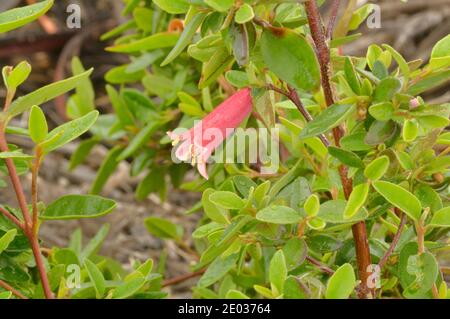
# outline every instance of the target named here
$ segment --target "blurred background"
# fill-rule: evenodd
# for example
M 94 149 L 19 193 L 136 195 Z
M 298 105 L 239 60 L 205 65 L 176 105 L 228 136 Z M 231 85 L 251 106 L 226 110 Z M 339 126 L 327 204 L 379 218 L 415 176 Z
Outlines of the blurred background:
M 128 62 L 126 56 L 105 52 L 104 48 L 109 44 L 99 41 L 100 35 L 125 21 L 121 14 L 124 3 L 120 0 L 56 0 L 53 8 L 45 17 L 25 27 L 0 37 L 0 65 L 14 65 L 26 59 L 34 68 L 28 81 L 22 86 L 18 95 L 22 95 L 54 81 L 70 76 L 70 62 L 73 56 L 78 55 L 86 68 L 94 67 L 92 78 L 96 92 L 96 106 L 104 114 L 112 110 L 105 92 L 104 74 L 113 67 Z M 195 215 L 186 216 L 183 212 L 197 201 L 195 194 L 179 191 L 169 191 L 167 202 L 162 203 L 157 195 L 151 195 L 144 201 L 136 202 L 133 191 L 138 181 L 128 176 L 129 166 L 122 162 L 116 173 L 109 181 L 102 194 L 118 201 L 118 207 L 114 213 L 102 218 L 83 221 L 46 222 L 40 233 L 44 247 L 65 246 L 74 229 L 81 227 L 87 237 L 93 236 L 103 223 L 110 223 L 111 231 L 102 251 L 104 255 L 114 257 L 126 265 L 132 259 L 146 260 L 149 256 L 158 260 L 161 254 L 167 254 L 167 277 L 175 277 L 189 272 L 189 264 L 197 258 L 187 247 L 180 247 L 169 241 L 163 242 L 149 234 L 143 223 L 144 218 L 150 216 L 162 216 L 183 225 L 186 233 L 192 233 L 196 220 Z M 370 44 L 388 43 L 403 54 L 407 60 L 428 59 L 434 44 L 450 32 L 450 0 L 410 0 L 406 3 L 398 0 L 369 1 L 380 6 L 380 28 L 368 28 L 366 24 L 358 31 L 364 35 L 344 48 L 345 54 L 363 56 Z M 76 147 L 75 142 L 50 155 L 43 164 L 39 181 L 41 200 L 49 202 L 62 195 L 72 193 L 87 193 L 98 169 L 107 151 L 107 146 L 96 146 L 88 161 L 72 171 L 68 170 L 69 157 Z M 50 122 L 56 125 L 65 122 L 65 96 L 43 106 Z M 450 102 L 450 87 L 439 87 L 425 97 L 429 103 Z M 81 28 L 68 28 L 67 21 L 73 11 L 67 12 L 71 3 L 81 7 Z M 171 287 L 173 296 L 184 297 L 189 295 L 190 281 Z M 10 0 L 0 0 L 0 12 L 35 1 Z M 0 189 L 0 202 L 15 205 L 14 194 L 7 188 Z M 10 142 L 29 149 L 31 145 L 27 140 L 16 136 L 11 136 Z M 18 126 L 26 124 L 28 118 L 24 117 L 13 124 Z M 326 3 L 322 9 L 326 18 L 328 10 Z M 0 96 L 4 99 L 5 93 L 2 86 Z M 347 1 L 343 0 L 340 8 L 345 7 Z M 360 6 L 368 2 L 361 0 Z

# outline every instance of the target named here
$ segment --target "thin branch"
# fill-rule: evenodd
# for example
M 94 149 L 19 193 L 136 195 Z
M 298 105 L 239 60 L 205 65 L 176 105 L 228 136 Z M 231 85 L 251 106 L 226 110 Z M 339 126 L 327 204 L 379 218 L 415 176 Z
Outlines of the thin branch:
M 7 218 L 15 224 L 21 229 L 23 230 L 24 228 L 24 226 L 19 219 L 12 214 L 8 211 L 2 207 L 0 205 L 0 213 L 1 213 Z
M 324 264 L 310 256 L 307 256 L 306 259 L 309 262 L 313 265 L 316 266 L 322 271 L 330 275 L 333 275 L 335 272 L 330 268 Z
M 378 264 L 381 270 L 385 265 L 390 257 L 394 251 L 398 243 L 407 220 L 407 215 L 401 212 L 401 220 L 396 233 L 393 239 L 389 248 Z M 399 211 L 396 207 L 395 210 Z
M 309 122 L 313 120 L 312 116 L 310 114 L 304 106 L 296 90 L 288 85 L 289 91 L 289 92 L 277 87 L 272 84 L 268 84 L 266 89 L 272 90 L 276 92 L 285 96 L 292 101 L 304 118 L 307 122 Z M 327 147 L 331 144 L 330 142 L 324 134 L 322 134 L 318 136 L 322 143 Z
M 333 31 L 337 17 L 337 16 L 339 9 L 340 4 L 340 0 L 333 0 L 328 24 L 326 34 L 327 39 L 331 39 L 332 37 Z
M 5 282 L 1 280 L 0 281 L 0 287 L 1 287 L 8 291 L 13 292 L 11 293 L 21 299 L 29 299 L 20 292 Z
M 163 280 L 162 287 L 165 287 L 178 284 L 190 279 L 193 278 L 200 276 L 207 270 L 205 269 L 203 269 L 189 274 L 187 274 L 169 279 L 168 279 L 164 281 Z

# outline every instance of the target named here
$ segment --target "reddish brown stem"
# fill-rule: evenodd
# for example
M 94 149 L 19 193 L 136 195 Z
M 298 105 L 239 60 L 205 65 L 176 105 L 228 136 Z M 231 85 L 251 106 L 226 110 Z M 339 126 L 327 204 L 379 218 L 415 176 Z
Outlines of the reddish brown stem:
M 396 207 L 395 209 L 401 216 L 400 224 L 399 225 L 396 234 L 395 234 L 393 239 L 389 248 L 378 264 L 378 266 L 379 266 L 381 270 L 385 265 L 390 257 L 394 251 L 398 243 L 407 220 L 407 216 L 398 209 Z
M 317 260 L 309 256 L 308 255 L 305 259 L 313 265 L 316 266 L 322 271 L 330 275 L 333 275 L 334 273 L 334 271 L 330 268 Z
M 1 287 L 8 291 L 13 292 L 11 293 L 21 299 L 28 299 L 27 297 L 17 290 L 5 282 L 1 280 L 0 281 L 0 287 Z
M 193 278 L 200 276 L 207 270 L 203 269 L 192 273 L 180 276 L 165 280 L 162 285 L 162 287 L 165 287 L 178 284 L 190 279 Z
M 332 6 L 331 8 L 329 20 L 327 28 L 326 35 L 327 39 L 331 39 L 333 32 L 334 27 L 339 9 L 340 4 L 340 0 L 333 0 Z
M 5 209 L 1 207 L 0 208 L 0 213 L 1 213 L 7 218 L 19 227 L 20 229 L 24 229 L 24 226 L 15 216 Z
M 315 0 L 310 0 L 305 3 L 305 8 L 312 37 L 315 44 L 321 72 L 321 81 L 327 107 L 335 103 L 333 91 L 331 86 L 330 75 L 330 52 L 318 8 Z M 366 227 L 365 222 L 361 221 L 352 226 L 352 231 L 354 239 L 359 277 L 361 281 L 361 289 L 358 289 L 358 296 L 361 298 L 367 298 L 370 293 L 374 297 L 374 291 L 368 288 L 367 284 L 369 280 L 371 260 Z M 347 167 L 341 166 L 339 170 L 345 196 L 347 200 L 352 192 L 352 180 L 348 178 Z M 337 127 L 333 129 L 333 135 L 336 146 L 340 147 L 340 140 L 344 134 L 342 127 Z

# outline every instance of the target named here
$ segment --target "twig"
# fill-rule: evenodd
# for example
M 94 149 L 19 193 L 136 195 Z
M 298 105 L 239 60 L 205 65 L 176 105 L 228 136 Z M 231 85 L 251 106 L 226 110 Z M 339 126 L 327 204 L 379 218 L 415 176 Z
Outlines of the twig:
M 185 281 L 202 275 L 206 270 L 207 269 L 203 269 L 189 274 L 187 274 L 169 279 L 168 279 L 164 281 L 163 280 L 162 287 L 165 287 L 178 284 Z
M 396 207 L 395 210 L 401 213 L 401 220 L 396 233 L 393 239 L 389 248 L 382 258 L 378 264 L 381 270 L 385 265 L 395 249 L 401 236 L 402 232 L 407 220 L 407 215 L 399 211 Z
M 304 106 L 296 90 L 288 85 L 289 91 L 289 92 L 277 87 L 272 84 L 268 84 L 266 89 L 272 90 L 276 92 L 285 96 L 292 101 L 307 122 L 309 122 L 313 120 L 312 116 L 310 114 Z M 318 136 L 322 143 L 327 147 L 331 144 L 330 142 L 324 134 L 322 134 Z
M 325 32 L 322 24 L 317 4 L 315 0 L 310 0 L 304 3 L 309 26 L 312 37 L 316 47 L 321 73 L 321 81 L 326 103 L 328 107 L 335 103 L 330 80 L 330 51 L 326 42 Z M 357 223 L 352 226 L 352 231 L 354 239 L 358 267 L 358 271 L 362 287 L 358 291 L 359 298 L 366 298 L 370 294 L 374 297 L 374 290 L 368 288 L 369 277 L 370 273 L 368 270 L 371 264 L 371 259 L 366 226 L 364 221 Z M 343 165 L 339 167 L 339 171 L 345 197 L 348 199 L 352 191 L 352 180 L 347 176 L 348 168 Z M 337 127 L 332 130 L 336 147 L 340 147 L 340 140 L 344 134 L 342 127 Z
M 5 282 L 1 280 L 0 281 L 0 287 L 4 288 L 4 289 L 9 291 L 13 293 L 16 296 L 21 299 L 29 299 L 20 292 Z
M 5 209 L 1 207 L 0 208 L 0 213 L 1 213 L 6 217 L 20 228 L 20 229 L 24 229 L 24 225 L 19 221 L 19 219 Z
M 331 39 L 332 37 L 334 27 L 339 9 L 340 4 L 340 0 L 333 0 L 333 5 L 332 3 L 331 11 L 327 28 L 326 35 L 327 39 Z
M 330 268 L 324 264 L 310 256 L 307 256 L 306 259 L 309 262 L 315 266 L 316 266 L 322 271 L 330 275 L 333 275 L 335 272 Z

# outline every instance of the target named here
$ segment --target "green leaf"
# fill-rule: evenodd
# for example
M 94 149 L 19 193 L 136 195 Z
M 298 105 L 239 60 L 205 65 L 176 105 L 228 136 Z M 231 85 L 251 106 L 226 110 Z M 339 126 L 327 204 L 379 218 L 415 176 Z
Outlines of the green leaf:
M 27 6 L 16 8 L 0 13 L 0 33 L 7 32 L 18 28 L 31 22 L 35 20 L 39 17 L 45 14 L 53 5 L 54 0 L 47 0 Z
M 153 121 L 147 124 L 144 128 L 142 128 L 136 136 L 132 138 L 128 145 L 118 157 L 117 160 L 120 161 L 124 160 L 132 155 L 147 142 L 148 142 L 151 137 L 160 126 L 161 124 L 157 121 Z
M 369 190 L 369 183 L 364 183 L 358 185 L 354 187 L 349 197 L 346 207 L 344 211 L 344 219 L 349 219 L 356 215 L 362 207 L 364 204 L 367 198 Z
M 117 166 L 119 165 L 120 161 L 117 160 L 118 156 L 122 153 L 123 149 L 122 146 L 118 145 L 111 149 L 102 163 L 99 169 L 90 191 L 91 194 L 99 194 L 102 190 L 109 178 L 114 172 Z
M 397 63 L 399 67 L 399 68 L 403 74 L 403 75 L 407 80 L 409 77 L 410 73 L 410 69 L 407 62 L 406 61 L 399 52 L 398 52 L 392 47 L 387 44 L 382 44 L 382 47 L 391 53 L 391 54 Z
M 175 46 L 166 57 L 165 59 L 161 64 L 161 66 L 165 66 L 171 62 L 190 44 L 192 39 L 199 27 L 202 23 L 206 16 L 206 13 L 200 12 L 192 17 L 189 22 L 185 27 L 182 33 Z
M 299 222 L 302 218 L 301 214 L 295 210 L 287 206 L 271 205 L 259 211 L 256 216 L 256 219 L 264 222 L 276 224 L 294 224 Z
M 139 28 L 146 33 L 150 33 L 152 31 L 153 25 L 153 14 L 154 14 L 153 10 L 147 8 L 139 7 L 138 7 L 133 10 L 133 17 L 138 27 Z
M 73 170 L 74 169 L 84 161 L 90 153 L 93 148 L 100 142 L 99 138 L 95 137 L 92 137 L 92 138 L 84 140 L 80 143 L 78 147 L 75 151 L 70 158 L 69 170 Z
M 61 220 L 68 219 L 91 218 L 102 216 L 112 212 L 112 210 L 116 207 L 116 203 L 112 200 L 93 195 L 66 195 L 56 200 L 48 206 L 40 217 L 41 219 L 48 220 Z
M 321 230 L 325 228 L 326 224 L 326 222 L 322 219 L 319 217 L 314 217 L 314 218 L 307 220 L 307 225 L 312 229 L 317 230 Z
M 370 180 L 375 181 L 381 178 L 386 172 L 389 167 L 390 161 L 388 156 L 384 155 L 374 160 L 369 164 L 367 166 L 364 171 L 364 175 Z
M 443 208 L 443 205 L 442 200 L 438 192 L 435 191 L 431 186 L 424 184 L 420 184 L 415 187 L 414 194 L 420 201 L 422 205 L 423 208 L 429 207 L 431 213 L 434 213 L 438 211 Z
M 91 126 L 95 123 L 100 112 L 96 111 L 92 111 L 84 116 L 66 123 L 56 128 L 49 133 L 44 141 L 40 143 L 41 148 L 44 153 L 48 153 L 70 142 L 83 134 L 88 131 Z
M 398 132 L 398 128 L 397 124 L 393 121 L 384 122 L 382 121 L 374 121 L 370 127 L 365 137 L 364 142 L 365 143 L 372 146 L 387 142 L 394 137 L 395 137 Z
M 234 4 L 234 0 L 204 0 L 204 2 L 215 10 L 220 12 L 224 12 L 229 10 L 232 6 Z
M 219 207 L 212 202 L 211 202 L 209 198 L 211 194 L 212 194 L 216 191 L 213 189 L 209 188 L 204 191 L 202 195 L 202 205 L 205 213 L 207 217 L 216 222 L 220 224 L 227 224 L 229 223 L 228 219 L 226 215 L 226 211 L 220 207 Z
M 307 299 L 307 295 L 301 287 L 297 278 L 293 276 L 289 276 L 286 280 L 284 284 L 283 291 L 283 298 L 286 299 Z
M 12 292 L 8 291 L 3 291 L 5 292 L 0 292 L 0 300 L 11 299 L 12 295 Z
M 233 289 L 228 291 L 225 298 L 228 299 L 251 299 L 248 296 L 241 292 Z
M 6 77 L 5 84 L 8 88 L 14 90 L 24 82 L 28 77 L 31 71 L 31 65 L 26 61 L 22 61 L 11 71 L 6 74 L 5 73 L 5 68 L 4 71 L 4 77 Z
M 373 100 L 376 104 L 378 102 L 391 101 L 395 94 L 396 93 L 400 90 L 401 86 L 401 82 L 397 78 L 391 77 L 387 77 L 382 80 L 377 86 L 373 94 Z
M 107 236 L 110 228 L 109 224 L 103 224 L 99 231 L 96 234 L 89 242 L 86 246 L 82 251 L 79 257 L 81 263 L 85 263 L 84 262 L 86 258 L 90 258 L 96 254 L 96 253 L 100 248 L 103 242 Z
M 143 277 L 136 278 L 124 283 L 115 289 L 112 295 L 113 300 L 114 299 L 125 299 L 131 296 L 136 293 L 145 285 L 146 281 L 146 279 L 142 276 Z
M 171 14 L 182 14 L 188 12 L 189 6 L 189 2 L 191 1 L 185 0 L 153 0 L 154 3 L 163 10 Z
M 391 119 L 394 113 L 394 107 L 392 103 L 393 102 L 380 102 L 382 103 L 373 104 L 373 105 L 369 107 L 369 114 L 373 116 L 376 120 L 383 121 L 387 121 Z
M 262 55 L 265 63 L 270 70 L 281 79 L 297 88 L 310 91 L 318 88 L 320 84 L 320 74 L 319 65 L 314 51 L 306 39 L 302 36 L 290 30 L 282 28 L 272 28 L 264 30 L 260 42 Z
M 301 132 L 299 137 L 303 139 L 316 136 L 325 133 L 335 127 L 342 123 L 349 115 L 355 111 L 355 105 L 339 104 L 334 104 L 323 111 L 311 121 L 306 124 L 304 128 Z
M 419 130 L 418 123 L 416 122 L 418 121 L 406 119 L 404 123 L 402 133 L 402 137 L 405 142 L 410 142 L 414 141 L 417 137 Z
M 133 72 L 129 72 L 128 69 L 129 65 L 120 65 L 122 66 L 115 67 L 109 70 L 105 75 L 105 80 L 110 83 L 115 84 L 133 83 L 136 82 L 140 81 L 145 75 L 145 71 L 144 70 L 140 70 Z
M 145 219 L 144 223 L 150 233 L 158 237 L 163 238 L 173 239 L 180 240 L 183 235 L 183 229 L 180 225 L 176 225 L 169 221 L 161 218 L 155 217 L 150 217 Z
M 30 113 L 29 120 L 29 133 L 31 138 L 37 145 L 46 139 L 48 132 L 48 127 L 46 119 L 44 114 L 42 110 L 37 106 L 33 106 Z
M 445 37 L 437 42 L 433 48 L 431 55 L 432 59 L 433 58 L 447 57 L 450 56 L 450 34 Z
M 348 166 L 360 168 L 364 168 L 364 164 L 360 158 L 354 153 L 350 151 L 340 148 L 332 146 L 328 147 L 329 154 L 337 159 L 342 163 Z
M 163 169 L 158 169 L 152 168 L 148 174 L 142 180 L 138 185 L 135 193 L 137 200 L 144 200 L 150 193 L 159 191 L 162 198 L 164 198 L 165 193 L 166 189 L 165 184 L 165 177 L 166 171 Z
M 224 258 L 220 257 L 217 258 L 210 264 L 205 273 L 200 279 L 198 283 L 199 286 L 205 288 L 213 284 L 225 276 L 235 265 L 237 260 L 238 254 L 234 254 Z
M 304 240 L 297 238 L 293 238 L 288 240 L 282 249 L 286 260 L 286 265 L 288 270 L 290 271 L 297 268 L 299 266 L 305 261 L 308 252 L 308 248 Z
M 225 47 L 219 47 L 215 52 L 207 63 L 204 64 L 201 78 L 198 85 L 199 89 L 205 88 L 213 82 L 227 69 L 229 65 L 233 62 L 234 58 L 228 51 Z
M 352 223 L 366 219 L 368 216 L 367 210 L 363 207 L 359 210 L 357 214 L 354 215 L 350 218 L 344 218 L 344 212 L 347 205 L 347 201 L 340 199 L 336 200 L 330 200 L 323 203 L 321 205 L 319 212 L 317 216 L 323 220 L 328 223 L 339 224 Z
M 15 100 L 11 105 L 7 112 L 8 117 L 11 118 L 16 116 L 24 112 L 29 110 L 33 105 L 40 105 L 61 95 L 77 87 L 80 81 L 82 81 L 89 77 L 93 70 L 93 68 L 83 73 L 61 81 L 47 85 L 32 92 Z
M 1 237 L 0 238 L 0 254 L 8 248 L 8 247 L 12 242 L 16 236 L 17 234 L 17 229 L 12 229 L 8 231 Z
M 415 277 L 414 281 L 406 287 L 402 294 L 407 298 L 415 299 L 420 298 L 426 298 L 435 283 L 439 273 L 439 267 L 437 262 L 434 256 L 427 252 L 421 253 L 423 254 L 409 256 L 407 263 L 406 271 Z
M 239 24 L 242 24 L 246 23 L 250 21 L 254 18 L 255 14 L 252 7 L 249 5 L 250 4 L 244 3 L 237 11 L 235 15 L 235 22 Z
M 397 207 L 405 213 L 416 222 L 421 217 L 422 207 L 420 202 L 413 194 L 401 187 L 395 184 L 389 182 L 383 181 L 374 181 L 373 185 L 377 192 L 381 194 L 385 199 L 393 205 Z
M 33 157 L 33 156 L 23 153 L 20 151 L 11 151 L 9 152 L 0 152 L 0 159 L 4 159 L 8 158 L 15 159 L 32 159 Z
M 86 259 L 85 262 L 85 266 L 88 273 L 89 277 L 93 284 L 96 292 L 96 296 L 97 300 L 102 298 L 104 294 L 106 289 L 106 285 L 104 277 L 102 273 L 95 264 L 88 259 Z
M 149 36 L 135 41 L 106 48 L 105 50 L 110 52 L 131 53 L 143 51 L 151 51 L 162 48 L 173 47 L 177 43 L 180 36 L 179 32 L 161 32 Z
M 230 70 L 225 75 L 225 77 L 229 83 L 238 88 L 243 88 L 249 86 L 249 82 L 248 77 L 246 73 L 242 71 Z
M 209 200 L 215 204 L 225 209 L 240 209 L 244 207 L 245 205 L 245 201 L 237 195 L 235 193 L 228 191 L 216 191 L 209 196 Z
M 309 217 L 313 217 L 317 215 L 319 211 L 320 207 L 320 203 L 319 198 L 316 194 L 311 194 L 305 202 L 303 207 L 306 213 Z
M 278 250 L 273 256 L 270 262 L 269 271 L 269 280 L 271 284 L 273 294 L 277 296 L 283 293 L 284 283 L 287 277 L 287 269 L 286 262 L 284 254 L 282 250 Z
M 433 214 L 433 216 L 431 220 L 428 225 L 428 226 L 433 227 L 446 227 L 444 228 L 450 227 L 450 206 L 441 209 Z
M 350 264 L 346 263 L 337 269 L 335 273 L 331 277 L 328 282 L 325 295 L 326 299 L 348 299 L 354 289 L 356 285 L 356 280 L 353 268 Z
M 410 86 L 408 90 L 408 94 L 416 96 L 424 92 L 433 88 L 441 85 L 449 81 L 450 77 L 450 70 L 442 70 L 444 71 L 435 72 L 431 73 L 431 74 L 420 79 Z
M 356 73 L 352 62 L 350 58 L 346 56 L 344 67 L 345 77 L 353 92 L 357 94 L 360 94 L 361 90 L 361 85 Z

